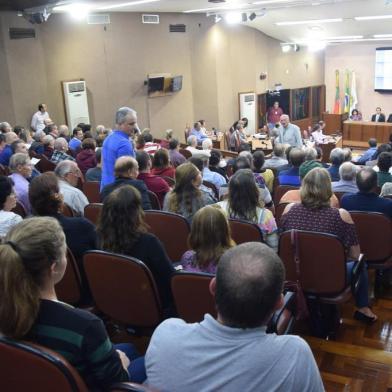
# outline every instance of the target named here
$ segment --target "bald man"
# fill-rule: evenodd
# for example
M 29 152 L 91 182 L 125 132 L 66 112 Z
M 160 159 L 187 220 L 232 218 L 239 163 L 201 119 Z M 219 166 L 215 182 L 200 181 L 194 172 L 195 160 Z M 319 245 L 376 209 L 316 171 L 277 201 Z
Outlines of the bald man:
M 283 114 L 280 118 L 280 125 L 278 129 L 278 136 L 276 142 L 283 144 L 288 144 L 294 147 L 302 148 L 303 144 L 299 127 L 295 125 L 290 123 L 290 119 L 288 115 Z
M 142 180 L 138 180 L 139 170 L 138 162 L 133 157 L 127 156 L 122 156 L 115 161 L 114 170 L 115 179 L 114 182 L 104 187 L 101 192 L 101 199 L 104 203 L 105 198 L 114 190 L 121 186 L 126 185 L 130 185 L 136 188 L 140 192 L 142 200 L 142 205 L 144 210 L 148 210 L 152 208 L 148 194 L 147 188 L 145 184 Z

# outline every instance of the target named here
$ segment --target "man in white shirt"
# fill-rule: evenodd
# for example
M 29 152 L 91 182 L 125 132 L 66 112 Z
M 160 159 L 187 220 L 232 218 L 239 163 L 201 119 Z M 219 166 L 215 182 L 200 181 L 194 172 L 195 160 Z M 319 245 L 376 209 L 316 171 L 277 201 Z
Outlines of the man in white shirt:
M 172 392 L 192 391 L 257 392 L 261 391 L 322 392 L 324 388 L 315 360 L 307 343 L 301 337 L 290 335 L 279 336 L 266 333 L 266 327 L 274 311 L 282 307 L 283 300 L 282 291 L 284 279 L 284 266 L 276 253 L 265 244 L 253 242 L 239 245 L 225 252 L 219 261 L 216 277 L 212 279 L 209 289 L 215 300 L 217 312 L 216 320 L 208 313 L 200 323 L 187 324 L 182 320 L 174 318 L 166 320 L 157 327 L 151 339 L 145 358 L 148 385 Z
M 33 115 L 31 123 L 31 128 L 35 131 L 40 131 L 44 129 L 46 125 L 44 120 L 49 120 L 49 113 L 48 115 L 46 104 L 39 104 L 38 109 L 38 111 Z
M 76 187 L 78 183 L 79 178 L 81 177 L 81 173 L 76 163 L 72 161 L 68 160 L 64 160 L 57 164 L 54 172 L 59 179 L 59 184 L 60 192 L 63 196 L 64 202 L 75 211 L 78 216 L 84 216 L 84 207 L 90 203 L 87 198 L 83 193 L 83 192 Z
M 210 157 L 210 150 L 205 150 L 197 149 L 197 137 L 194 135 L 190 135 L 187 140 L 188 147 L 185 149 L 188 150 L 190 153 L 191 151 L 192 156 L 200 158 L 205 157 Z
M 277 142 L 283 144 L 287 144 L 294 147 L 302 148 L 303 144 L 301 134 L 299 127 L 291 123 L 289 116 L 284 114 L 280 118 L 280 127 L 277 129 L 278 133 Z

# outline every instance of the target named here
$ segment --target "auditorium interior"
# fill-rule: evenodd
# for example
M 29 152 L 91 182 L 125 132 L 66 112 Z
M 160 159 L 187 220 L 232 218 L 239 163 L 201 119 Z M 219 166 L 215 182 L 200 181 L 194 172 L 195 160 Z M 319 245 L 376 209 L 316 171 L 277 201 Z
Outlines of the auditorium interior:
M 378 145 L 392 142 L 392 123 L 370 121 L 379 107 L 387 119 L 392 110 L 392 0 L 146 0 L 142 1 L 130 0 L 6 0 L 0 2 L 0 121 L 28 128 L 39 104 L 45 103 L 51 119 L 58 125 L 67 124 L 71 131 L 77 123 L 90 123 L 93 129 L 100 124 L 114 130 L 116 110 L 128 106 L 137 112 L 137 124 L 141 131 L 148 127 L 157 143 L 164 139 L 168 128 L 185 149 L 190 130 L 199 119 L 203 119 L 213 138 L 214 148 L 219 149 L 226 160 L 235 159 L 238 154 L 230 148 L 230 141 L 225 136 L 236 121 L 247 116 L 255 134 L 268 128 L 267 111 L 277 100 L 304 137 L 320 121 L 325 123 L 324 134 L 331 138 L 322 148 L 326 164 L 332 148 L 339 147 L 351 149 L 354 160 L 368 149 L 368 140 L 375 137 Z M 295 314 L 290 321 L 290 333 L 301 336 L 309 345 L 316 361 L 326 391 L 385 392 L 392 390 L 392 241 L 375 226 L 375 235 L 390 252 L 383 262 L 389 265 L 389 287 L 376 293 L 377 268 L 369 268 L 369 295 L 372 311 L 379 317 L 374 323 L 364 323 L 351 317 L 356 307 L 353 298 L 339 301 L 339 313 L 335 332 L 328 337 L 314 336 L 308 322 Z M 147 348 L 154 328 L 127 328 L 102 312 L 107 332 L 113 342 L 132 342 L 143 354 Z M 65 85 L 84 81 L 86 101 L 85 113 L 74 124 L 70 119 L 71 98 L 66 97 Z M 379 48 L 391 50 L 384 65 L 385 89 L 376 87 L 381 65 L 375 59 Z M 358 109 L 362 117 L 361 121 L 350 121 L 352 108 Z M 145 309 L 137 309 L 148 324 L 156 314 L 143 315 Z M 6 360 L 5 345 L 0 342 L 0 359 Z M 72 290 L 72 278 L 62 286 L 64 290 Z M 0 391 L 6 374 L 0 370 Z M 193 296 L 183 286 L 179 294 Z M 67 391 L 83 391 L 75 384 Z M 154 78 L 162 82 L 161 87 L 151 82 Z M 273 146 L 264 148 L 267 158 Z M 273 193 L 276 209 L 280 199 Z M 196 300 L 193 311 L 200 311 Z M 71 295 L 71 304 L 79 304 Z M 392 222 L 387 228 L 392 234 Z M 138 392 L 150 389 L 130 389 Z M 180 228 L 178 238 L 184 236 Z M 160 227 L 163 236 L 166 227 Z

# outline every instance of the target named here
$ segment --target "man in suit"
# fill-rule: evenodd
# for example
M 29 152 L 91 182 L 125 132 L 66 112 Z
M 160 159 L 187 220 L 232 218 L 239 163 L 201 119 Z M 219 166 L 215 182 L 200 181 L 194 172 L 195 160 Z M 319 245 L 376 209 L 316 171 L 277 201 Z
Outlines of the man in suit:
M 382 113 L 382 109 L 379 107 L 377 107 L 376 110 L 376 114 L 373 114 L 371 118 L 371 121 L 374 122 L 385 122 L 385 114 Z

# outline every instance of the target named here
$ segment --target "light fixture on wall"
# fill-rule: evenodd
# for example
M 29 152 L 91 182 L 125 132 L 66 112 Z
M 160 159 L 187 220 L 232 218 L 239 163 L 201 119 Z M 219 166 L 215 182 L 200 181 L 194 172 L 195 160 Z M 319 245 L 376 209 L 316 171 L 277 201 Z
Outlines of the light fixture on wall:
M 299 45 L 298 45 L 295 43 L 281 43 L 281 49 L 283 53 L 288 53 L 292 51 L 293 52 L 298 52 L 300 49 Z
M 242 16 L 240 12 L 230 12 L 226 14 L 225 13 L 224 17 L 227 23 L 230 24 L 237 24 L 241 22 L 242 20 Z

